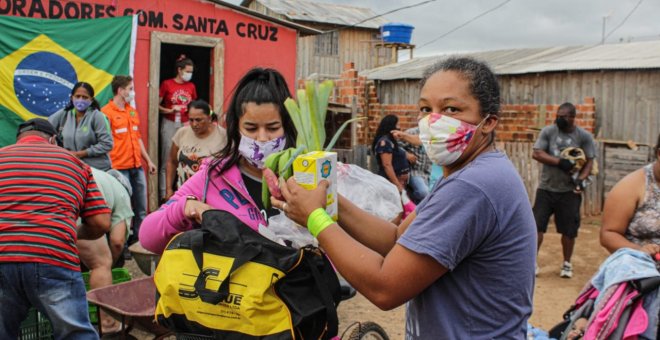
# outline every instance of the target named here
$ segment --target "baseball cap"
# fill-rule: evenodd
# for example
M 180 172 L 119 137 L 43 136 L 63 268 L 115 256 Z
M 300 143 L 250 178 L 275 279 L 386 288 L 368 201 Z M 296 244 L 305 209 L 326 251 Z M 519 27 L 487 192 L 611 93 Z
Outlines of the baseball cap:
M 17 136 L 24 132 L 31 131 L 37 131 L 45 133 L 51 136 L 57 135 L 57 132 L 50 122 L 48 120 L 41 118 L 34 118 L 21 123 L 18 128 Z

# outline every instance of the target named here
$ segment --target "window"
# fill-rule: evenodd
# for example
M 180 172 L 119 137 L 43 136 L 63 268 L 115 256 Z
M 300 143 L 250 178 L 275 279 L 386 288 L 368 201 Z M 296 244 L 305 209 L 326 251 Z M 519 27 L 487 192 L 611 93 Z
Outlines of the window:
M 316 36 L 315 45 L 315 55 L 324 56 L 338 56 L 339 54 L 338 42 L 339 34 L 336 30 L 332 32 L 324 33 Z

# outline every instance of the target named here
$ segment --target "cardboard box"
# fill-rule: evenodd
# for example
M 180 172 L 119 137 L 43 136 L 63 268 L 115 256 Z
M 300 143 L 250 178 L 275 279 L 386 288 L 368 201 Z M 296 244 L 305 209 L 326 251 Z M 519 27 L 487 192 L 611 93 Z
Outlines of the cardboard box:
M 315 189 L 320 181 L 327 180 L 330 184 L 327 193 L 327 200 L 326 211 L 336 222 L 338 218 L 337 185 L 337 153 L 333 152 L 315 151 L 297 157 L 293 163 L 294 179 L 304 188 L 310 190 Z

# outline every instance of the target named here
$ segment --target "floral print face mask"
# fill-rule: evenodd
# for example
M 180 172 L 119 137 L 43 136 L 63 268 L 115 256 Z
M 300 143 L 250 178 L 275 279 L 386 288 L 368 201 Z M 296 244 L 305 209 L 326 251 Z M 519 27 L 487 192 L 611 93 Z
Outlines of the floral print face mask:
M 420 120 L 418 124 L 420 131 L 420 138 L 431 161 L 438 165 L 443 166 L 449 165 L 457 161 L 467 147 L 472 138 L 474 133 L 487 117 L 478 125 L 473 125 L 451 117 L 437 113 L 431 113 Z
M 239 146 L 239 153 L 251 164 L 259 169 L 263 169 L 265 160 L 271 154 L 284 150 L 286 140 L 284 136 L 280 137 L 265 142 L 261 142 L 241 134 L 241 138 Z

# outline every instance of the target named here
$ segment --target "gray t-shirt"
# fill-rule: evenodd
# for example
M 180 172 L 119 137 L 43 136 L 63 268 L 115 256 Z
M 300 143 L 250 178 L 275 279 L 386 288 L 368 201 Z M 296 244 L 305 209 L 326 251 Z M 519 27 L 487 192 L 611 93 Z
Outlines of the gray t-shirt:
M 595 158 L 596 153 L 594 140 L 591 134 L 580 127 L 576 127 L 573 132 L 567 133 L 562 131 L 555 125 L 551 125 L 543 128 L 533 148 L 542 150 L 554 157 L 559 157 L 562 150 L 568 147 L 578 147 L 583 150 L 587 158 Z M 543 164 L 540 182 L 538 188 L 553 192 L 567 192 L 572 191 L 575 187 L 571 178 L 570 174 L 555 166 Z
M 527 319 L 531 316 L 536 250 L 536 229 L 531 207 L 522 180 L 507 157 L 499 152 L 489 152 L 478 157 L 466 167 L 438 182 L 431 193 L 417 206 L 417 217 L 397 242 L 415 253 L 430 255 L 449 271 L 407 304 L 406 339 L 525 339 Z

